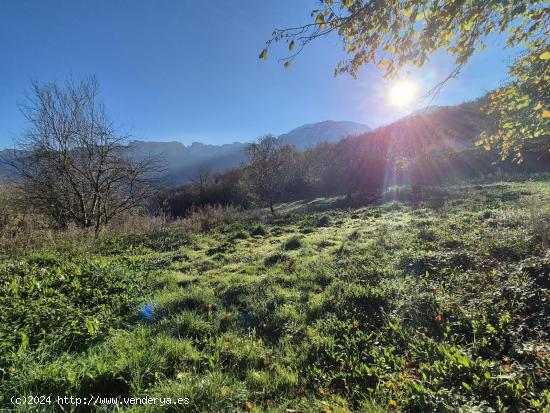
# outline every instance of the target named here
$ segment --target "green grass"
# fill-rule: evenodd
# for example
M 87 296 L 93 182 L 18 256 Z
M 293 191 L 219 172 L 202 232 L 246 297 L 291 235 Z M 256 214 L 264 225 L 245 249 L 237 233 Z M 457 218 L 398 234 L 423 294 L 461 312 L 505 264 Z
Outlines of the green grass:
M 252 411 L 256 412 L 501 411 L 548 411 L 550 407 L 550 278 L 550 181 L 470 184 L 429 191 L 421 201 L 405 188 L 393 188 L 378 205 L 347 207 L 345 199 L 335 198 L 279 205 L 277 217 L 259 224 L 244 220 L 215 226 L 206 232 L 191 232 L 173 227 L 156 234 L 107 238 L 92 244 L 72 247 L 68 252 L 53 244 L 26 256 L 4 257 L 0 263 L 0 407 L 14 408 L 9 401 L 13 395 L 126 396 L 188 397 L 189 406 L 125 406 L 122 411 Z M 18 411 L 55 411 L 52 406 L 20 406 Z M 90 408 L 65 406 L 66 411 L 95 410 Z

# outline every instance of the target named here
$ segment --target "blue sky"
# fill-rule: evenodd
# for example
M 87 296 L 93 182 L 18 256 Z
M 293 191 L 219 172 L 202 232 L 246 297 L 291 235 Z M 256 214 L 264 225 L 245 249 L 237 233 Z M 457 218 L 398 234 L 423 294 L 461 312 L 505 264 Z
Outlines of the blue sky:
M 343 55 L 337 37 L 323 39 L 308 47 L 289 69 L 283 69 L 274 57 L 284 55 L 286 46 L 275 47 L 267 63 L 258 59 L 258 55 L 274 28 L 280 28 L 307 22 L 315 0 L 164 1 L 60 0 L 2 0 L 0 6 L 0 148 L 10 146 L 12 141 L 25 131 L 26 124 L 16 105 L 23 102 L 31 78 L 41 82 L 95 75 L 100 83 L 103 100 L 117 125 L 138 140 L 178 140 L 187 144 L 196 141 L 216 144 L 253 139 L 265 133 L 280 134 L 300 125 L 329 119 L 358 121 L 376 127 L 403 116 L 407 110 L 390 107 L 387 97 L 389 85 L 374 66 L 363 69 L 357 81 L 346 75 L 333 78 L 333 68 Z M 474 98 L 499 85 L 505 78 L 508 52 L 502 52 L 502 40 L 494 37 L 486 50 L 475 56 L 459 78 L 450 81 L 434 102 L 439 105 L 456 104 Z M 425 91 L 452 69 L 452 59 L 441 52 L 424 68 L 412 74 Z

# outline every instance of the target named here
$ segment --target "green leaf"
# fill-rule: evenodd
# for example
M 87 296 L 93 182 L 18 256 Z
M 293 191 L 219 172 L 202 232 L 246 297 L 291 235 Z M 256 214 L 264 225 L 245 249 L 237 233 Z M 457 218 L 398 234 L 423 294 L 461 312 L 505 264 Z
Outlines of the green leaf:
M 27 334 L 25 332 L 21 332 L 21 343 L 19 347 L 19 350 L 20 352 L 25 350 L 28 349 L 29 345 L 29 338 Z
M 466 389 L 470 391 L 472 390 L 471 386 L 465 382 L 462 382 L 462 386 Z
M 85 326 L 87 330 L 90 335 L 93 335 L 95 331 L 95 328 L 94 323 L 89 320 L 85 320 Z

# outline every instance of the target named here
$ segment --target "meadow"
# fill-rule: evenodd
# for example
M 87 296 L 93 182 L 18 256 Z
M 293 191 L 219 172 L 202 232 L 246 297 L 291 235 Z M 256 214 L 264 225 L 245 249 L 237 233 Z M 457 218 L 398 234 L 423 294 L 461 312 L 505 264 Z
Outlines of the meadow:
M 17 411 L 240 412 L 473 412 L 541 412 L 550 410 L 550 180 L 549 176 L 505 182 L 473 182 L 435 188 L 390 188 L 381 199 L 325 198 L 277 205 L 275 218 L 264 211 L 209 210 L 178 222 L 160 225 L 152 229 L 86 241 L 58 238 L 0 256 L 0 407 Z M 12 405 L 10 398 L 24 395 L 188 398 L 188 405 Z

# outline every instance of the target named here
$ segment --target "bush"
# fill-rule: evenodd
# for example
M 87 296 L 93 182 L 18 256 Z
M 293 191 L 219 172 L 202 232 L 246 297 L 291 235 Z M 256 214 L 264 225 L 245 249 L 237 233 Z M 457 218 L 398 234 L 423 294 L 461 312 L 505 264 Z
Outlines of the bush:
M 301 248 L 302 244 L 301 238 L 297 236 L 293 236 L 287 240 L 283 243 L 283 250 L 287 251 L 291 250 L 295 250 Z

